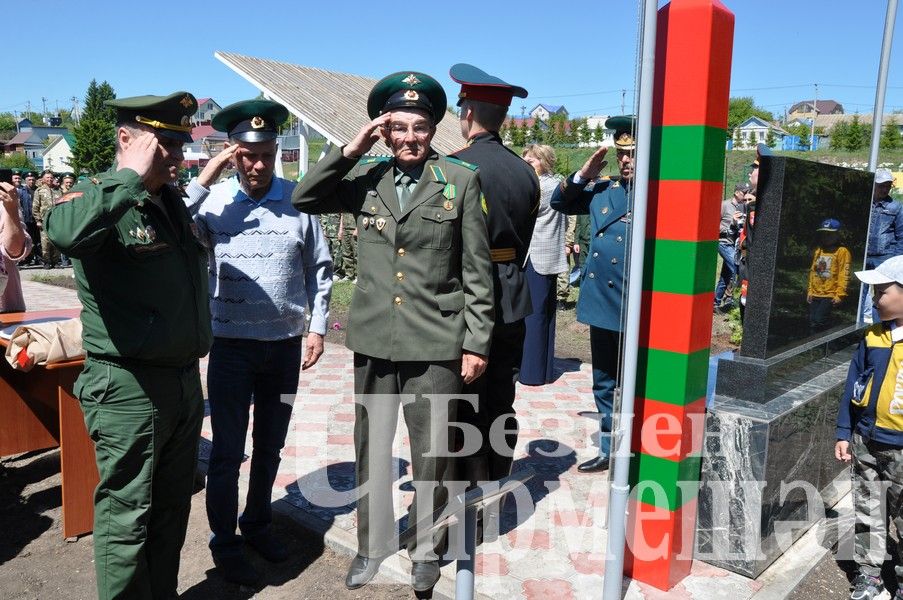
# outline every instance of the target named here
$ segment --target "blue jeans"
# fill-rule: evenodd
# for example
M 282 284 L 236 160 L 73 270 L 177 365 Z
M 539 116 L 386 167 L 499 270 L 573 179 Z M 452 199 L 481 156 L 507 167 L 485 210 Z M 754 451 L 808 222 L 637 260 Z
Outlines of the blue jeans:
M 611 437 L 614 391 L 618 384 L 621 333 L 619 332 L 590 326 L 590 337 L 593 374 L 593 395 L 600 421 L 599 450 L 599 456 L 609 456 L 611 451 Z
M 303 346 L 300 336 L 278 341 L 268 341 L 222 338 L 216 337 L 213 342 L 208 365 L 208 389 L 213 440 L 207 477 L 206 508 L 212 535 L 209 545 L 214 556 L 241 552 L 241 539 L 236 534 L 236 525 L 247 538 L 265 532 L 271 521 L 271 494 L 280 461 L 280 451 L 284 445 L 298 383 Z M 253 439 L 249 486 L 245 509 L 238 520 L 238 487 L 239 469 L 243 459 L 252 399 L 254 408 Z
M 737 273 L 737 266 L 735 260 L 735 249 L 734 245 L 726 242 L 719 241 L 718 248 L 718 253 L 722 257 L 723 261 L 719 279 L 716 286 L 714 301 L 716 307 L 721 305 L 727 288 L 733 281 Z

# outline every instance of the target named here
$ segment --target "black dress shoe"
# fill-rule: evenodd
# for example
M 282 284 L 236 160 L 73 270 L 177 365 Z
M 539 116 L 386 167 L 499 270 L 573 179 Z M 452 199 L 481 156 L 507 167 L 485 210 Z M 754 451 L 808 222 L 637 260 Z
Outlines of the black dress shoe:
M 352 561 L 349 567 L 345 582 L 346 587 L 351 590 L 362 587 L 371 581 L 377 573 L 382 559 L 366 557 L 357 554 Z
M 582 463 L 577 468 L 578 472 L 587 473 L 596 472 L 605 470 L 609 468 L 609 458 L 599 456 Z
M 431 590 L 439 580 L 440 572 L 438 561 L 430 561 L 426 562 L 414 562 L 411 573 L 412 587 L 414 591 L 421 592 Z

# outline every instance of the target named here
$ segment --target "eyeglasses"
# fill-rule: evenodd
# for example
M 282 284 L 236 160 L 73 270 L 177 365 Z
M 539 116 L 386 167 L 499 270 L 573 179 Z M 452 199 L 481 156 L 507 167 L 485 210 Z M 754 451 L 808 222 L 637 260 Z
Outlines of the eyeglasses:
M 415 137 L 420 138 L 425 138 L 429 136 L 433 128 L 425 124 L 417 124 L 412 127 L 410 127 L 400 124 L 393 124 L 388 127 L 389 133 L 394 136 L 401 137 L 405 136 L 408 132 L 412 130 Z

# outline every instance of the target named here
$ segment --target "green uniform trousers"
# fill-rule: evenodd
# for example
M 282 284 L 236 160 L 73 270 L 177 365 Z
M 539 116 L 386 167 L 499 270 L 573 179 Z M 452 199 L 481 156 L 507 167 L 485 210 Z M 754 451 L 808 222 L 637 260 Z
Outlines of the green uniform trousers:
M 88 431 L 94 442 L 100 480 L 95 493 L 94 542 L 98 597 L 102 600 L 117 598 L 133 600 L 167 599 L 176 594 L 180 553 L 186 533 L 196 466 L 199 435 L 204 412 L 203 397 L 197 361 L 183 368 L 157 367 L 89 358 L 73 389 L 83 410 Z
M 356 456 L 356 475 L 360 495 L 357 502 L 358 554 L 368 557 L 382 557 L 394 551 L 395 523 L 392 496 L 392 482 L 403 474 L 391 453 L 401 404 L 409 435 L 415 493 L 408 514 L 408 525 L 416 522 L 418 501 L 433 511 L 447 501 L 447 490 L 442 486 L 449 464 L 449 421 L 455 419 L 457 400 L 450 400 L 443 396 L 459 394 L 461 387 L 461 360 L 431 362 L 421 361 L 393 362 L 356 353 L 354 357 L 355 392 L 356 396 L 354 437 Z M 433 543 L 419 547 L 416 541 L 409 543 L 407 549 L 413 561 L 437 560 L 436 545 L 443 540 L 443 532 L 433 536 Z M 418 489 L 428 490 L 432 486 L 432 504 L 428 499 L 418 500 Z

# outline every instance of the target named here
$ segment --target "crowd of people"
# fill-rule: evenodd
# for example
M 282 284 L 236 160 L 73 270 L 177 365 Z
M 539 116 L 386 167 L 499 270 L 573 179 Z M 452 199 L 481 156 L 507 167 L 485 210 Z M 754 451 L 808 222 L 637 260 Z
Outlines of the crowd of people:
M 100 479 L 95 495 L 95 566 L 99 598 L 168 598 L 176 593 L 180 551 L 186 532 L 204 403 L 198 360 L 209 353 L 207 387 L 213 436 L 205 499 L 214 562 L 225 579 L 250 586 L 261 578 L 244 553 L 247 545 L 272 563 L 288 559 L 285 546 L 270 530 L 272 491 L 301 373 L 322 357 L 333 280 L 355 280 L 347 337 L 354 374 L 358 545 L 344 583 L 352 590 L 371 582 L 384 558 L 395 551 L 391 451 L 399 408 L 408 427 L 415 491 L 407 522 L 417 523 L 447 502 L 451 481 L 471 485 L 509 476 L 518 435 L 514 384 L 543 385 L 554 379 L 555 320 L 579 266 L 578 320 L 589 326 L 593 394 L 599 418 L 598 452 L 576 468 L 583 474 L 608 469 L 614 395 L 620 380 L 622 313 L 634 170 L 635 120 L 628 116 L 610 118 L 618 175 L 602 176 L 609 148 L 598 148 L 580 169 L 564 178 L 555 174 L 555 151 L 546 145 L 528 145 L 518 157 L 498 135 L 512 99 L 528 92 L 470 65 L 457 64 L 449 72 L 458 85 L 459 124 L 466 146 L 449 156 L 439 154 L 430 146 L 438 121 L 447 116 L 445 91 L 433 77 L 408 70 L 385 76 L 370 91 L 366 108 L 369 121 L 346 145 L 333 148 L 297 183 L 275 176 L 277 127 L 288 117 L 286 107 L 263 98 L 238 102 L 218 112 L 211 125 L 229 136 L 226 145 L 182 191 L 175 187 L 197 102 L 188 92 L 110 100 L 117 116 L 115 164 L 109 171 L 79 182 L 65 174 L 57 187 L 53 173 L 17 175 L 12 184 L 0 183 L 0 311 L 25 309 L 16 263 L 38 260 L 49 267 L 71 256 L 82 310 L 85 366 L 74 387 L 94 444 Z M 758 164 L 722 205 L 719 250 L 723 262 L 714 297 L 715 311 L 730 307 L 736 278 L 745 286 L 744 266 L 753 231 Z M 887 203 L 879 171 L 869 252 L 867 283 L 874 283 L 880 318 L 899 318 L 886 287 L 903 279 L 892 260 L 903 225 L 898 203 Z M 412 560 L 411 585 L 417 592 L 431 589 L 437 581 L 445 534 L 425 529 L 406 546 Z M 837 245 L 838 222 L 825 220 L 813 270 L 847 250 Z M 248 494 L 240 514 L 237 482 L 249 428 L 253 439 Z M 818 273 L 809 290 L 815 319 L 830 306 L 833 290 Z M 854 374 L 856 394 L 878 388 L 859 385 L 873 357 L 864 349 Z M 392 156 L 368 155 L 379 139 L 387 144 Z M 848 446 L 838 445 L 837 458 L 849 461 Z
M 226 580 L 252 585 L 261 577 L 244 554 L 248 546 L 273 563 L 287 559 L 285 545 L 270 532 L 271 496 L 301 371 L 314 366 L 322 355 L 333 280 L 355 281 L 346 342 L 354 354 L 356 480 L 362 492 L 358 502 L 358 555 L 351 561 L 345 583 L 350 590 L 368 584 L 393 548 L 395 518 L 391 500 L 391 448 L 399 408 L 404 412 L 410 440 L 415 491 L 408 522 L 442 507 L 454 480 L 470 486 L 510 475 L 519 430 L 514 405 L 516 383 L 543 385 L 554 379 L 555 315 L 567 296 L 581 249 L 573 216 L 583 214 L 598 238 L 587 239 L 578 314 L 593 330 L 594 393 L 600 410 L 610 413 L 619 343 L 619 307 L 633 157 L 632 118 L 616 120 L 620 178 L 599 177 L 606 150 L 597 151 L 582 169 L 567 179 L 554 175 L 555 154 L 551 146 L 528 146 L 520 157 L 505 146 L 498 133 L 513 98 L 528 92 L 467 64 L 457 64 L 449 74 L 461 86 L 458 101 L 463 148 L 447 157 L 430 147 L 438 122 L 447 115 L 445 91 L 429 74 L 407 71 L 386 76 L 371 90 L 366 108 L 370 121 L 348 144 L 331 149 L 298 184 L 275 176 L 277 130 L 288 114 L 284 106 L 262 98 L 234 103 L 216 115 L 211 125 L 229 136 L 224 150 L 181 190 L 176 183 L 197 102 L 188 92 L 110 100 L 117 117 L 115 162 L 111 170 L 77 182 L 71 175 L 17 173 L 12 184 L 0 184 L 3 311 L 25 310 L 16 263 L 56 266 L 71 257 L 80 301 L 86 361 L 75 388 L 95 450 L 100 480 L 95 493 L 95 566 L 99 598 L 170 597 L 176 591 L 179 551 L 184 540 L 204 402 L 198 360 L 208 353 L 207 389 L 213 438 L 207 481 L 207 512 L 213 561 Z M 406 547 L 413 561 L 411 584 L 416 591 L 430 590 L 437 580 L 445 536 L 423 529 Z M 602 413 L 600 452 L 578 468 L 585 473 L 608 468 L 610 417 Z M 249 490 L 240 513 L 237 479 L 249 428 L 253 442 Z M 380 138 L 390 147 L 391 157 L 367 154 Z M 597 303 L 614 316 L 596 324 Z M 455 397 L 437 404 L 435 395 Z

